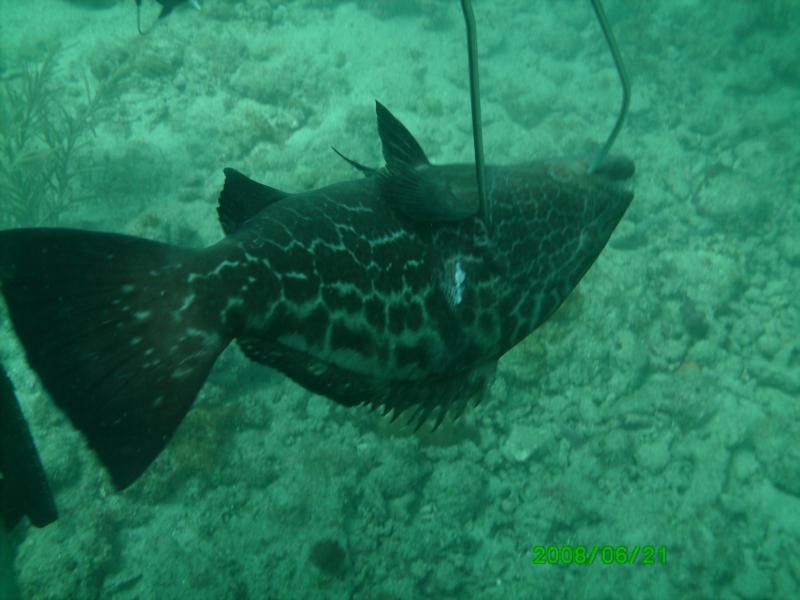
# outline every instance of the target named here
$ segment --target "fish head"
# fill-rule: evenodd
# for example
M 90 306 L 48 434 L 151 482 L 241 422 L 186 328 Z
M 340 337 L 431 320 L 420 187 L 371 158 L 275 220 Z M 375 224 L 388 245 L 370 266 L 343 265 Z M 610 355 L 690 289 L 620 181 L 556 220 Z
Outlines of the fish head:
M 498 243 L 512 268 L 527 275 L 560 303 L 597 258 L 633 199 L 633 194 L 626 186 L 634 173 L 634 163 L 626 158 L 610 158 L 590 173 L 586 161 L 559 158 L 542 160 L 511 166 L 492 168 L 487 175 L 487 190 L 492 199 L 495 230 Z
M 603 246 L 633 200 L 633 194 L 627 185 L 635 171 L 633 161 L 623 157 L 613 157 L 601 164 L 595 171 L 590 173 L 587 162 L 579 159 L 546 159 L 514 166 L 495 168 L 487 179 L 487 188 L 494 202 L 496 216 L 500 221 L 520 219 L 526 228 L 537 233 L 549 232 L 551 237 L 563 240 L 595 233 L 603 239 L 599 241 Z

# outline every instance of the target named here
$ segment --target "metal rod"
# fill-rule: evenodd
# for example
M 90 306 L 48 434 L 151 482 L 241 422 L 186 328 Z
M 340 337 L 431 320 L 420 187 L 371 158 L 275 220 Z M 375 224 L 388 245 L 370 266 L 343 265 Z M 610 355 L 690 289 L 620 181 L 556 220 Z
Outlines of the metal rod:
M 630 99 L 630 85 L 619 48 L 609 24 L 600 0 L 590 0 L 614 60 L 615 66 L 623 87 L 623 93 L 622 106 L 616 122 L 607 140 L 587 170 L 591 174 L 596 170 L 606 157 L 621 129 L 628 110 Z
M 491 201 L 486 194 L 482 128 L 477 50 L 477 36 L 474 16 L 470 0 L 461 0 L 462 9 L 465 20 L 467 36 L 468 57 L 473 136 L 476 173 L 481 214 L 487 227 L 491 231 L 492 217 L 492 210 Z

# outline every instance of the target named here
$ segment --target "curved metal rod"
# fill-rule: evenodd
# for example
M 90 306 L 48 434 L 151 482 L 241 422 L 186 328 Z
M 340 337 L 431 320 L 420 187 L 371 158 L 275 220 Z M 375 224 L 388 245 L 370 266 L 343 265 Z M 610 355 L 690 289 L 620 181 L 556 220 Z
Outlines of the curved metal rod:
M 477 48 L 477 36 L 474 17 L 470 0 L 460 0 L 466 24 L 468 52 L 468 59 L 470 82 L 470 92 L 475 163 L 481 214 L 487 227 L 491 232 L 492 216 L 491 200 L 486 193 L 481 113 Z
M 613 129 L 607 140 L 592 162 L 588 169 L 588 173 L 593 173 L 605 159 L 621 129 L 628 110 L 630 99 L 630 85 L 618 46 L 603 9 L 600 0 L 590 0 L 610 50 L 620 79 L 623 87 L 623 97 L 621 110 Z

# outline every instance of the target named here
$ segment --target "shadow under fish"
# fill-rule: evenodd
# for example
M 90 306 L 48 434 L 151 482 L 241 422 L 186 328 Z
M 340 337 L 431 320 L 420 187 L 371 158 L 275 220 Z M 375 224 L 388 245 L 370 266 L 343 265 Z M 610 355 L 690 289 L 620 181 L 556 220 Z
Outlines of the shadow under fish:
M 622 184 L 634 174 L 631 160 L 609 159 L 592 174 L 579 160 L 557 159 L 486 168 L 486 190 L 493 207 L 491 235 L 480 216 L 474 164 L 432 166 L 415 137 L 384 107 L 377 102 L 378 129 L 386 165 L 374 169 L 346 159 L 366 176 L 301 193 L 288 193 L 253 181 L 233 169 L 227 169 L 217 211 L 226 237 L 206 250 L 188 249 L 124 235 L 65 229 L 23 229 L 0 231 L 0 284 L 13 325 L 30 364 L 55 402 L 87 439 L 120 490 L 134 482 L 166 445 L 198 393 L 218 356 L 233 339 L 250 359 L 279 370 L 304 387 L 346 406 L 367 405 L 396 416 L 405 412 L 417 426 L 430 418 L 437 426 L 448 413 L 459 414 L 470 400 L 480 401 L 491 381 L 499 358 L 552 315 L 597 258 L 634 197 Z

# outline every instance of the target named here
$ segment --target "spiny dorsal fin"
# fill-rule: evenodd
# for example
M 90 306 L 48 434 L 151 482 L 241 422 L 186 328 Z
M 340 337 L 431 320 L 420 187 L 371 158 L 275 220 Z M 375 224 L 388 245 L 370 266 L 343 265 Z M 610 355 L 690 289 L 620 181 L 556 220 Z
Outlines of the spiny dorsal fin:
M 422 148 L 405 126 L 381 103 L 376 100 L 376 108 L 378 124 L 378 130 L 383 149 L 383 154 L 389 170 L 408 168 L 430 164 Z
M 354 160 L 349 158 L 336 149 L 335 147 L 331 146 L 331 149 L 340 157 L 348 163 L 353 167 L 358 170 L 366 176 L 370 176 L 374 174 L 377 170 L 377 169 L 366 166 Z
M 224 233 L 228 236 L 235 231 L 245 222 L 272 204 L 290 195 L 289 193 L 255 182 L 233 168 L 224 168 L 225 182 L 219 197 L 217 210 Z

